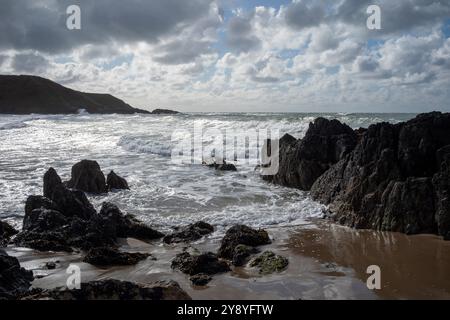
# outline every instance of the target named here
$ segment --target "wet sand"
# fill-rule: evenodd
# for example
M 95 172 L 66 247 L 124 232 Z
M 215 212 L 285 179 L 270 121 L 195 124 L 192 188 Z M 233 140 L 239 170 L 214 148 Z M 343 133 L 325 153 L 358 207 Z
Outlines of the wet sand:
M 212 299 L 216 300 L 239 299 L 380 299 L 450 299 L 450 242 L 445 242 L 438 237 L 425 235 L 415 236 L 407 236 L 402 234 L 364 230 L 355 230 L 335 225 L 323 220 L 316 220 L 294 227 L 280 227 L 268 230 L 273 240 L 272 244 L 261 248 L 261 250 L 270 250 L 289 258 L 289 267 L 284 272 L 268 276 L 260 276 L 252 267 L 234 268 L 232 272 L 215 276 L 208 286 L 200 288 L 191 285 L 187 275 L 171 270 L 170 263 L 174 256 L 183 250 L 184 245 L 170 246 L 157 243 L 148 244 L 132 239 L 123 240 L 122 250 L 129 251 L 149 252 L 156 257 L 156 261 L 149 259 L 130 267 L 117 267 L 101 269 L 81 262 L 82 253 L 66 254 L 40 253 L 32 250 L 19 248 L 8 248 L 9 254 L 16 256 L 24 267 L 33 271 L 42 278 L 34 280 L 34 287 L 47 288 L 64 287 L 68 276 L 65 271 L 71 262 L 77 264 L 82 270 L 81 276 L 83 282 L 110 278 L 145 283 L 166 279 L 174 279 L 195 299 Z M 378 265 L 381 269 L 382 290 L 369 290 L 366 285 L 367 277 L 366 270 L 369 265 Z M 212 237 L 192 244 L 190 250 L 207 251 L 217 251 L 221 239 L 216 234 Z M 58 261 L 56 270 L 46 270 L 44 266 L 47 261 Z

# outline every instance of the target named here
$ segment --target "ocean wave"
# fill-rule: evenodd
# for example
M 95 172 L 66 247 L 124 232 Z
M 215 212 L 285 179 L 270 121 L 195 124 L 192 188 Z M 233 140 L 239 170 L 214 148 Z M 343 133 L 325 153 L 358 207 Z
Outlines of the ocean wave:
M 0 131 L 6 130 L 19 129 L 24 128 L 29 126 L 23 121 L 16 121 L 14 122 L 7 123 L 3 124 L 0 124 Z
M 150 137 L 146 137 L 134 136 L 125 135 L 120 138 L 117 145 L 128 151 L 142 153 L 154 154 L 166 157 L 170 157 L 172 153 L 172 149 L 170 145 L 166 145 L 160 142 L 154 140 Z

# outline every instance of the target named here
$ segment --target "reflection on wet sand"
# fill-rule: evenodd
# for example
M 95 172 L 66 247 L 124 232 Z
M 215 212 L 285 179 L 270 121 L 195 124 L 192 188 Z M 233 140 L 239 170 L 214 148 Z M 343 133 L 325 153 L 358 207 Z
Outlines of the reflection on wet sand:
M 384 232 L 377 232 L 369 230 L 354 230 L 324 222 L 319 222 L 317 226 L 299 229 L 293 232 L 289 238 L 288 245 L 295 253 L 316 259 L 324 263 L 330 263 L 354 270 L 356 277 L 365 282 L 369 276 L 366 272 L 369 265 L 378 265 L 381 269 L 381 275 L 382 289 L 374 292 L 381 298 L 394 299 L 450 299 L 450 242 L 446 242 L 437 237 L 428 235 L 408 236 L 403 234 Z

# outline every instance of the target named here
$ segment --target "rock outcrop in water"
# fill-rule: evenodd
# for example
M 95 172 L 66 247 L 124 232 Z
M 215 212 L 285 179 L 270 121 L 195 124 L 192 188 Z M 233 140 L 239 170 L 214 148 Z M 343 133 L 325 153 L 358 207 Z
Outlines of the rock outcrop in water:
M 156 109 L 152 111 L 151 114 L 158 115 L 172 115 L 179 114 L 180 112 L 172 110 L 166 109 Z
M 64 289 L 46 290 L 40 292 L 36 294 L 27 296 L 27 300 L 113 300 L 191 300 L 190 296 L 174 281 L 162 281 L 150 284 L 142 284 L 109 279 L 108 280 L 96 281 L 81 284 L 81 288 L 73 290 Z
M 280 272 L 286 269 L 289 263 L 287 258 L 281 256 L 274 253 L 270 251 L 266 251 L 251 261 L 250 264 L 251 267 L 256 267 L 259 271 L 259 273 L 264 275 L 271 274 L 276 272 Z
M 189 225 L 183 228 L 182 229 L 164 237 L 163 241 L 168 244 L 195 241 L 200 239 L 204 236 L 210 234 L 214 231 L 214 227 L 206 222 L 200 221 L 199 222 Z
M 305 137 L 306 141 L 318 141 L 317 144 L 290 140 L 285 147 L 280 148 L 281 158 L 297 164 L 304 162 L 302 157 L 306 155 L 317 154 L 313 157 L 307 157 L 306 164 L 311 159 L 315 159 L 322 164 L 328 163 L 328 169 L 319 175 L 320 171 L 327 166 L 315 165 L 296 170 L 281 165 L 278 178 L 270 178 L 272 182 L 308 190 L 308 186 L 312 183 L 311 192 L 313 198 L 329 206 L 331 218 L 342 224 L 359 228 L 401 232 L 409 234 L 428 233 L 439 234 L 450 241 L 450 171 L 450 114 L 436 112 L 420 115 L 408 122 L 396 124 L 382 123 L 370 126 L 367 130 L 359 130 L 352 134 L 344 125 L 332 124 L 332 130 L 312 130 L 312 139 L 310 130 Z M 311 152 L 303 152 L 302 148 L 306 143 Z M 321 128 L 325 122 L 320 120 Z
M 115 190 L 126 190 L 130 189 L 127 181 L 123 178 L 119 176 L 113 171 L 112 171 L 108 174 L 106 183 L 107 185 L 108 191 Z
M 198 255 L 192 255 L 186 251 L 182 253 L 178 254 L 172 262 L 172 268 L 177 269 L 191 276 L 201 274 L 212 275 L 216 274 L 230 271 L 228 264 L 224 261 L 219 260 L 216 254 L 209 252 Z
M 84 93 L 70 89 L 44 78 L 33 76 L 28 76 L 0 75 L 0 114 L 77 114 L 82 108 L 89 113 L 110 114 L 116 113 L 121 114 L 150 113 L 147 111 L 134 108 L 122 101 L 109 94 L 104 94 Z
M 270 244 L 271 242 L 267 232 L 264 230 L 256 230 L 244 225 L 235 225 L 228 230 L 225 235 L 221 242 L 221 245 L 218 252 L 218 256 L 235 262 L 239 265 L 242 265 L 243 261 L 253 252 L 250 250 L 244 250 L 241 245 L 251 247 L 255 247 L 263 245 Z
M 30 287 L 33 280 L 33 273 L 24 269 L 20 267 L 18 260 L 14 257 L 9 256 L 3 249 L 0 249 L 0 300 L 6 299 L 10 300 L 12 299 L 16 299 L 27 293 Z
M 279 146 L 279 169 L 277 174 L 273 175 L 263 176 L 265 180 L 278 184 L 303 190 L 310 190 L 313 184 L 323 173 L 353 150 L 357 142 L 357 135 L 350 127 L 335 120 L 329 120 L 322 118 L 317 118 L 315 122 L 310 124 L 309 128 L 304 138 L 298 140 L 287 134 L 280 139 Z M 270 151 L 270 146 L 268 143 L 266 146 Z
M 140 253 L 134 253 L 122 252 L 115 248 L 107 247 L 99 247 L 97 248 L 92 248 L 87 254 L 83 261 L 84 262 L 97 266 L 116 266 L 123 265 L 121 266 L 133 265 L 137 264 L 137 263 L 150 257 L 150 254 Z
M 98 194 L 102 193 L 106 193 L 108 190 L 105 177 L 103 173 L 100 168 L 99 164 L 95 161 L 87 160 L 83 160 L 72 167 L 71 175 L 71 179 L 66 183 L 69 188 L 80 190 L 89 193 L 94 193 Z
M 89 249 L 99 247 L 116 247 L 117 239 L 130 237 L 146 241 L 163 238 L 163 234 L 143 224 L 131 215 L 125 215 L 114 205 L 110 203 L 104 203 L 98 214 L 82 191 L 68 189 L 61 181 L 55 170 L 51 168 L 44 176 L 44 196 L 30 196 L 27 200 L 22 232 L 18 234 L 14 240 L 17 245 L 31 248 L 42 251 L 64 251 L 71 252 L 72 248 Z

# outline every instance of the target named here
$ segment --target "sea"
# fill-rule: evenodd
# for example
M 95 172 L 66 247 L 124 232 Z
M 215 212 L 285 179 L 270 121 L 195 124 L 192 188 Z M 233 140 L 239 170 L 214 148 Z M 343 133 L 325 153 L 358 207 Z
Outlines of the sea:
M 414 118 L 416 114 L 274 113 L 187 113 L 175 115 L 95 115 L 82 112 L 76 115 L 0 115 L 0 219 L 5 220 L 20 228 L 23 219 L 25 202 L 28 196 L 42 194 L 44 173 L 51 167 L 55 168 L 63 180 L 69 180 L 72 165 L 83 159 L 97 160 L 106 176 L 112 170 L 128 180 L 130 190 L 113 192 L 102 195 L 87 195 L 98 210 L 105 201 L 113 202 L 124 212 L 133 214 L 143 221 L 162 231 L 166 231 L 201 220 L 212 224 L 220 231 L 215 235 L 220 236 L 222 231 L 234 224 L 244 224 L 254 227 L 271 227 L 301 224 L 306 220 L 323 216 L 324 206 L 311 200 L 307 192 L 273 185 L 262 180 L 249 156 L 261 148 L 261 140 L 243 139 L 238 144 L 239 136 L 246 132 L 276 132 L 280 136 L 287 133 L 297 138 L 304 137 L 310 123 L 318 117 L 338 120 L 354 128 L 366 127 L 379 122 L 397 123 Z M 180 148 L 198 156 L 197 148 L 207 149 L 218 142 L 221 132 L 237 132 L 233 156 L 225 160 L 236 165 L 238 172 L 221 172 L 203 165 L 193 157 L 193 161 L 174 161 L 174 156 Z M 192 142 L 198 127 L 203 131 L 202 142 L 198 144 Z M 208 155 L 213 161 L 220 157 L 214 152 Z M 217 134 L 208 136 L 209 131 Z

